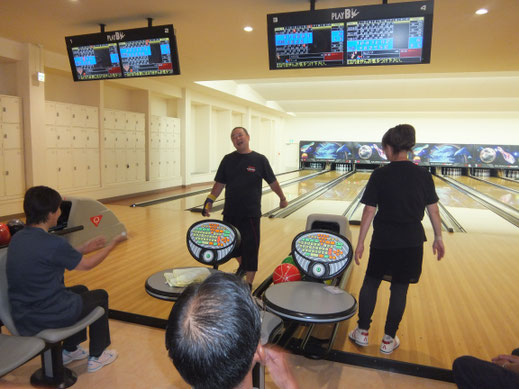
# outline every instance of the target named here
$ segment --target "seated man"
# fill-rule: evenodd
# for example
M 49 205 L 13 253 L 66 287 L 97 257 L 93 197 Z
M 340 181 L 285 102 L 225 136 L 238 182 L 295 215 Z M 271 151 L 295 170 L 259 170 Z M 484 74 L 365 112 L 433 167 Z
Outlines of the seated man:
M 519 388 L 519 349 L 515 349 L 511 355 L 500 355 L 492 359 L 492 363 L 469 356 L 463 356 L 456 359 L 453 364 L 453 374 L 455 382 L 460 389 L 483 389 L 487 388 L 498 389 Z
M 284 354 L 271 347 L 260 345 L 261 321 L 260 312 L 252 298 L 248 285 L 235 275 L 219 272 L 207 278 L 203 283 L 189 285 L 174 305 L 168 320 L 168 326 L 166 332 L 166 347 L 175 366 L 185 381 L 196 389 L 214 388 L 225 389 L 252 389 L 252 369 L 257 361 L 267 366 L 273 380 L 280 389 L 296 389 L 298 386 L 288 367 Z
M 36 186 L 27 190 L 23 204 L 26 217 L 26 227 L 13 236 L 8 248 L 6 269 L 8 282 L 8 293 L 14 324 L 21 335 L 28 336 L 34 335 L 45 329 L 70 326 L 87 315 L 97 306 L 102 306 L 106 312 L 103 316 L 90 325 L 90 337 L 89 354 L 78 345 L 86 339 L 86 329 L 63 341 L 63 364 L 88 357 L 88 371 L 93 372 L 114 361 L 117 357 L 115 350 L 106 350 L 110 343 L 110 337 L 108 319 L 108 294 L 103 290 L 90 291 L 83 285 L 66 288 L 64 284 L 64 269 L 89 270 L 102 262 L 113 248 L 126 237 L 121 235 L 115 238 L 105 248 L 106 240 L 101 237 L 94 238 L 78 248 L 73 248 L 64 238 L 48 233 L 49 228 L 55 226 L 61 213 L 60 205 L 62 200 L 58 192 L 45 186 Z M 88 258 L 82 255 L 100 249 Z

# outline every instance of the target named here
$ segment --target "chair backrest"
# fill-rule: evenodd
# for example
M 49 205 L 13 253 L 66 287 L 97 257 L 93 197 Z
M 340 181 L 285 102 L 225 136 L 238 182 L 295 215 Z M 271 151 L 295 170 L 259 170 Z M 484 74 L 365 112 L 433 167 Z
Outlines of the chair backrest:
M 0 319 L 10 332 L 14 335 L 19 335 L 18 331 L 17 331 L 12 318 L 10 308 L 10 304 L 8 298 L 8 289 L 6 268 L 7 260 L 7 248 L 2 248 L 4 249 L 0 249 Z
M 347 218 L 345 216 L 332 214 L 324 214 L 316 213 L 308 215 L 307 219 L 306 230 L 317 229 L 323 229 L 330 230 L 334 232 L 337 232 L 346 237 L 351 241 L 352 237 Z

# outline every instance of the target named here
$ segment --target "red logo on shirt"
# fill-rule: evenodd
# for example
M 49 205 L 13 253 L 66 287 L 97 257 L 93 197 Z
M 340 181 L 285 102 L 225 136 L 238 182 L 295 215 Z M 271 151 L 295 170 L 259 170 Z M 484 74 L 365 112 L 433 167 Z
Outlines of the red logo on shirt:
M 255 172 L 256 170 L 257 169 L 253 166 L 248 166 L 247 169 L 248 172 Z
M 96 215 L 98 216 L 94 216 L 90 218 L 91 221 L 97 228 L 100 223 L 103 216 L 101 215 Z

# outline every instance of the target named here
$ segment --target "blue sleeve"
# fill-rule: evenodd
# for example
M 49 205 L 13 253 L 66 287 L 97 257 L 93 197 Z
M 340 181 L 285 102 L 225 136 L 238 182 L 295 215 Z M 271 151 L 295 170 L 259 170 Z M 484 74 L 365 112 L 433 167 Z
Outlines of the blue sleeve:
M 72 270 L 76 268 L 82 258 L 83 254 L 78 251 L 73 247 L 64 239 L 60 237 L 60 244 L 56 248 L 54 255 L 53 261 L 58 265 L 68 270 Z

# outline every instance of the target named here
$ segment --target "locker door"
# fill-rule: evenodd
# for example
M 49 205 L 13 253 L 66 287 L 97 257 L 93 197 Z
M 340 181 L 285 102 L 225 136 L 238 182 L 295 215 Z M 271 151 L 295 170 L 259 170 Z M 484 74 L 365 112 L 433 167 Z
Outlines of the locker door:
M 71 133 L 71 129 L 67 127 L 56 127 L 57 141 L 57 147 L 63 149 L 67 149 L 71 147 L 72 138 Z
M 136 177 L 137 181 L 146 181 L 145 150 L 143 149 L 139 149 L 137 150 L 136 151 Z
M 56 104 L 56 125 L 61 126 L 70 126 L 71 124 L 71 108 L 69 104 L 57 103 Z
M 70 128 L 71 138 L 71 144 L 72 148 L 79 149 L 84 149 L 86 146 L 86 136 L 87 138 L 86 132 L 87 131 L 82 128 L 76 127 L 72 127 Z
M 126 152 L 127 162 L 127 166 L 126 175 L 127 181 L 136 181 L 137 179 L 137 154 L 136 150 L 127 150 Z
M 98 109 L 95 107 L 86 107 L 85 127 L 90 128 L 99 128 Z
M 71 105 L 70 109 L 71 113 L 71 126 L 74 127 L 79 127 L 83 128 L 85 127 L 86 117 L 86 111 L 84 106 L 76 105 Z
M 126 115 L 126 123 L 125 130 L 130 131 L 135 131 L 136 127 L 136 120 L 137 114 L 132 112 L 127 112 Z
M 114 129 L 115 127 L 115 112 L 112 110 L 105 110 L 104 112 L 104 116 L 103 121 L 105 130 L 106 129 Z
M 45 102 L 45 115 L 46 119 L 45 123 L 48 124 L 55 124 L 56 120 L 56 106 L 54 102 Z
M 135 148 L 138 149 L 144 149 L 145 147 L 145 133 L 143 132 L 136 131 L 134 137 L 135 135 Z
M 20 125 L 15 123 L 4 123 L 0 125 L 2 129 L 2 133 L 3 149 L 22 149 L 22 135 Z
M 52 125 L 46 125 L 45 132 L 46 130 L 46 147 L 49 148 L 56 148 L 57 146 L 57 134 L 56 127 Z
M 116 182 L 116 165 L 115 150 L 106 150 L 105 153 L 105 157 L 103 169 L 103 182 L 107 184 L 111 184 Z
M 74 150 L 73 155 L 73 184 L 74 188 L 79 188 L 87 186 L 87 168 L 86 170 L 87 162 L 87 157 L 86 150 Z
M 120 111 L 115 111 L 114 118 L 114 129 L 123 130 L 125 130 L 126 126 L 126 112 Z
M 46 166 L 47 180 L 44 184 L 52 188 L 58 188 L 58 172 L 57 153 L 57 149 L 48 149 L 46 152 Z
M 116 182 L 126 182 L 127 180 L 127 159 L 126 150 L 118 149 L 119 150 L 115 150 L 116 156 Z
M 99 168 L 100 164 L 99 157 L 99 150 L 89 149 L 87 152 L 87 186 L 99 186 L 100 182 L 100 173 Z
M 23 155 L 21 150 L 3 150 L 4 158 L 4 164 L 3 168 L 4 174 L 5 196 L 23 195 L 24 191 L 25 183 Z
M 113 130 L 105 130 L 104 133 L 104 148 L 110 150 L 115 148 L 115 133 L 117 133 Z
M 98 129 L 87 128 L 86 130 L 85 128 L 86 134 L 86 148 L 93 149 L 98 149 L 99 147 L 99 133 Z
M 150 179 L 157 179 L 159 176 L 159 164 L 160 156 L 159 151 L 155 149 L 156 150 L 151 150 L 150 155 Z
M 57 150 L 58 182 L 58 188 L 62 189 L 73 188 L 73 153 L 69 150 Z
M 137 113 L 136 116 L 136 130 L 140 131 L 144 131 L 145 129 L 145 115 L 140 113 Z
M 21 115 L 22 111 L 21 104 L 21 100 L 19 97 L 11 96 L 4 96 L 0 98 L 1 114 L 1 120 L 5 123 L 21 123 Z

